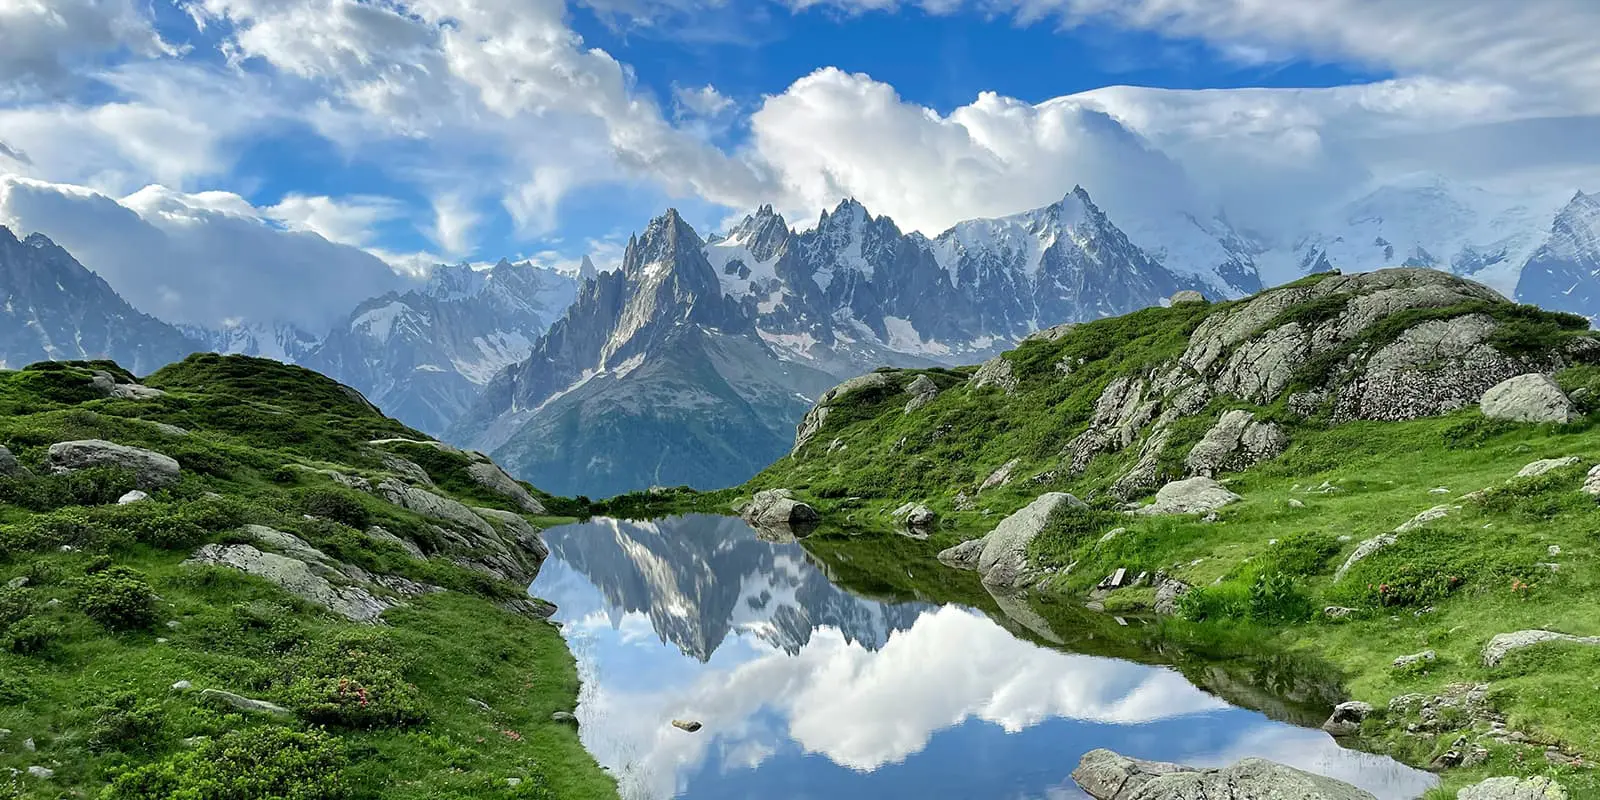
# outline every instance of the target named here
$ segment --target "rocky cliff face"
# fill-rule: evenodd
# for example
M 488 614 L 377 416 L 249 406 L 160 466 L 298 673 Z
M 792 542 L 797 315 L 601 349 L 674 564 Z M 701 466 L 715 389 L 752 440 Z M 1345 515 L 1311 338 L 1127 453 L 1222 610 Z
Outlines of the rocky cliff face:
M 135 310 L 104 281 L 47 238 L 37 233 L 19 241 L 10 230 L 0 225 L 0 367 L 15 369 L 44 360 L 113 359 L 141 375 L 203 349 L 204 345 L 170 325 Z
M 1578 192 L 1556 217 L 1546 240 L 1531 256 L 1519 275 L 1516 291 L 1519 300 L 1548 308 L 1569 310 L 1594 318 L 1600 314 L 1600 196 Z

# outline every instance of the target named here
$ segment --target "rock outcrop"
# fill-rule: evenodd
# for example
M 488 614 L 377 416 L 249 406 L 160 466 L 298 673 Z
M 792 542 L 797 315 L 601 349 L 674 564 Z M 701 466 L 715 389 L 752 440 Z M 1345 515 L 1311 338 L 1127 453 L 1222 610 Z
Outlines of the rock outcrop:
M 1282 800 L 1375 800 L 1373 795 L 1351 785 L 1284 765 L 1256 758 L 1246 759 L 1224 769 L 1197 769 L 1176 764 L 1132 759 L 1102 748 L 1086 753 L 1072 773 L 1073 780 L 1090 796 L 1098 800 Z
M 365 587 L 347 584 L 336 584 L 313 569 L 311 563 L 289 556 L 266 552 L 249 545 L 208 544 L 200 548 L 184 563 L 226 567 L 265 579 L 294 595 L 356 622 L 375 622 L 384 611 L 396 606 L 400 602 L 377 596 Z
M 939 388 L 932 380 L 925 375 L 918 375 L 906 388 L 906 393 L 911 395 L 911 399 L 907 403 L 904 409 L 904 413 L 910 413 L 932 401 L 939 393 Z
M 889 376 L 883 373 L 873 372 L 850 379 L 825 392 L 807 413 L 798 427 L 794 446 L 791 451 L 791 455 L 797 454 L 821 431 L 833 404 L 860 390 L 871 389 L 886 389 L 892 386 L 893 382 Z
M 1482 413 L 1488 417 L 1520 422 L 1566 424 L 1579 416 L 1576 407 L 1556 382 L 1547 375 L 1540 373 L 1530 373 L 1516 376 L 1498 383 L 1483 393 L 1479 402 Z
M 12 452 L 7 448 L 0 446 L 0 476 L 7 477 L 12 477 L 29 474 L 29 470 L 20 463 Z
M 1194 290 L 1183 290 L 1172 295 L 1169 299 L 1169 305 L 1177 305 L 1185 303 L 1204 303 L 1208 302 L 1206 298 L 1201 292 Z
M 1273 458 L 1282 453 L 1288 445 L 1288 437 L 1276 423 L 1257 421 L 1251 411 L 1231 410 L 1224 413 L 1219 420 L 1191 450 L 1186 459 L 1186 467 L 1191 475 L 1214 477 L 1223 472 L 1242 470 L 1262 461 Z
M 792 491 L 785 489 L 773 489 L 757 492 L 752 500 L 743 510 L 741 516 L 750 524 L 757 527 L 777 527 L 793 529 L 806 529 L 816 525 L 820 520 L 820 514 L 810 505 L 794 499 Z
M 1019 382 L 1011 361 L 1001 356 L 996 356 L 982 364 L 971 378 L 972 384 L 975 389 L 981 389 L 987 386 L 993 386 L 999 389 L 1006 395 L 1014 394 L 1018 388 Z
M 906 503 L 891 512 L 891 518 L 902 524 L 905 528 L 913 532 L 925 533 L 929 528 L 933 527 L 937 520 L 936 514 L 924 504 L 918 503 Z
M 1483 662 L 1486 667 L 1497 667 L 1511 652 L 1546 643 L 1558 642 L 1600 647 L 1600 636 L 1583 637 L 1546 630 L 1525 630 L 1495 635 L 1486 645 L 1483 652 Z
M 1321 727 L 1326 732 L 1336 737 L 1352 736 L 1359 732 L 1361 724 L 1375 710 L 1373 706 L 1361 701 L 1347 701 L 1337 705 Z
M 1054 515 L 1070 508 L 1086 508 L 1082 501 L 1067 493 L 1053 492 L 1044 495 L 1000 522 L 997 527 L 984 536 L 947 549 L 938 554 L 939 561 L 951 566 L 978 570 L 985 585 L 1009 589 L 1028 585 L 1036 576 L 1029 559 L 1028 548 L 1033 539 L 1046 529 Z
M 1243 499 L 1210 477 L 1196 477 L 1169 483 L 1158 490 L 1154 503 L 1135 509 L 1130 513 L 1147 515 L 1190 514 L 1210 512 L 1237 501 Z
M 174 485 L 179 481 L 181 471 L 179 462 L 169 456 L 146 449 L 121 445 L 106 441 L 94 439 L 62 442 L 53 445 L 49 448 L 47 460 L 53 473 L 62 474 L 95 467 L 109 467 L 129 470 L 135 474 L 137 485 L 146 490 Z
M 485 520 L 459 501 L 393 480 L 384 480 L 374 489 L 374 493 L 391 503 L 426 517 L 445 522 L 484 537 L 492 537 L 496 533 Z
M 539 515 L 547 514 L 547 510 L 539 500 L 500 467 L 491 461 L 477 461 L 468 466 L 468 474 L 479 485 L 510 501 L 524 512 Z
M 1551 471 L 1581 464 L 1582 458 L 1575 456 L 1569 456 L 1560 458 L 1544 459 L 1529 463 L 1519 470 L 1515 477 L 1520 478 L 1536 477 Z
M 120 399 L 145 400 L 166 396 L 164 391 L 156 389 L 135 383 L 119 383 L 111 372 L 95 370 L 91 379 L 92 386 L 105 397 Z

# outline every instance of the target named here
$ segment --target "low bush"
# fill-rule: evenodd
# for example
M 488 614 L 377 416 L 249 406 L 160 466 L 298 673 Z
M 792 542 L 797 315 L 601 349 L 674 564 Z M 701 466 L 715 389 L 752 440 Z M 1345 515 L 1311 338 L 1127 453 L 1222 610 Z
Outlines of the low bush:
M 350 761 L 339 742 L 317 730 L 302 732 L 273 726 L 232 731 L 163 760 L 120 775 L 100 794 L 101 800 L 344 800 L 352 795 L 345 772 Z
M 128 470 L 109 468 L 91 468 L 58 475 L 22 475 L 0 478 L 0 501 L 35 512 L 42 513 L 70 506 L 94 506 L 114 503 L 123 495 L 137 487 L 136 475 Z
M 52 621 L 36 616 L 27 616 L 5 627 L 0 637 L 0 643 L 8 651 L 22 655 L 43 655 L 49 653 L 63 637 L 63 629 Z
M 0 588 L 0 631 L 32 614 L 38 605 L 34 592 L 26 588 Z
M 1317 532 L 1296 532 L 1281 539 L 1263 559 L 1275 570 L 1291 577 L 1303 577 L 1320 574 L 1331 558 L 1340 551 L 1340 544 L 1334 536 Z
M 426 720 L 419 690 L 402 677 L 404 666 L 390 640 L 378 634 L 356 633 L 305 645 L 289 659 L 288 682 L 284 694 L 287 704 L 307 720 L 331 726 L 364 729 L 413 725 Z
M 165 736 L 166 714 L 160 703 L 152 700 L 142 700 L 133 692 L 120 692 L 90 709 L 95 718 L 90 726 L 87 742 L 90 749 L 96 752 L 115 750 L 126 752 L 147 752 L 155 748 Z
M 303 514 L 324 518 L 358 529 L 365 529 L 371 522 L 371 513 L 363 500 L 351 490 L 329 486 L 318 486 L 300 490 L 297 494 L 298 507 Z
M 149 628 L 155 621 L 155 593 L 141 572 L 125 567 L 115 566 L 103 571 L 85 576 L 80 582 L 77 603 L 87 616 L 110 630 L 134 630 Z

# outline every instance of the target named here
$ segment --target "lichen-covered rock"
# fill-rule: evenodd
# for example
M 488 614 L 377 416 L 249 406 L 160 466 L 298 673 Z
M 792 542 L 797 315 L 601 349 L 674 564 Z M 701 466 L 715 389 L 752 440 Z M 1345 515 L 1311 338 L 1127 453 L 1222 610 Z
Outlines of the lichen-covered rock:
M 1577 418 L 1578 412 L 1572 402 L 1553 379 L 1543 373 L 1530 373 L 1514 376 L 1494 385 L 1482 394 L 1479 403 L 1482 413 L 1488 417 L 1520 422 L 1565 424 Z
M 166 396 L 164 391 L 156 389 L 135 383 L 118 383 L 111 373 L 97 370 L 93 374 L 91 381 L 92 386 L 104 396 L 110 398 L 138 400 L 146 400 Z
M 745 508 L 742 515 L 747 522 L 757 527 L 772 527 L 805 528 L 816 525 L 820 520 L 820 514 L 810 505 L 794 499 L 791 491 L 787 489 L 772 489 L 757 492 L 751 502 Z
M 1018 388 L 1019 382 L 1011 362 L 1002 356 L 995 356 L 981 365 L 971 378 L 974 389 L 981 389 L 987 386 L 995 386 L 1008 395 L 1014 394 Z
M 1157 614 L 1172 615 L 1178 613 L 1178 604 L 1181 598 L 1192 590 L 1192 586 L 1186 582 L 1168 577 L 1162 576 L 1157 578 L 1153 609 Z
M 1520 470 L 1515 477 L 1520 478 L 1535 477 L 1551 471 L 1577 465 L 1582 462 L 1582 458 L 1575 456 L 1570 456 L 1561 458 L 1543 459 L 1529 463 Z
M 924 530 L 933 526 L 936 521 L 936 514 L 924 504 L 916 503 L 906 503 L 891 512 L 891 518 L 901 522 L 908 528 L 914 530 Z
M 1208 302 L 1206 298 L 1201 292 L 1194 290 L 1185 290 L 1174 293 L 1169 299 L 1169 304 L 1174 306 L 1185 303 L 1204 303 Z
M 1494 384 L 1523 370 L 1523 365 L 1487 343 L 1498 324 L 1485 314 L 1472 314 L 1443 320 L 1431 320 L 1412 327 L 1368 358 L 1359 376 L 1342 387 L 1335 402 L 1334 419 L 1405 420 L 1441 414 L 1473 404 Z
M 979 492 L 1005 485 L 1012 479 L 1014 471 L 1020 464 L 1020 459 L 1012 459 L 992 472 L 978 487 Z
M 1088 428 L 1066 446 L 1067 466 L 1074 472 L 1082 472 L 1094 457 L 1103 452 L 1115 452 L 1123 449 L 1139 439 L 1140 431 L 1154 419 L 1162 402 L 1158 396 L 1147 396 L 1149 382 L 1139 377 L 1120 376 L 1110 381 L 1097 400 Z
M 200 548 L 184 563 L 226 567 L 262 578 L 303 599 L 357 622 L 375 622 L 384 611 L 398 605 L 359 586 L 333 584 L 328 578 L 315 573 L 307 562 L 279 554 L 264 552 L 250 545 L 236 544 L 232 545 L 210 544 Z
M 520 514 L 491 508 L 473 507 L 474 511 L 492 522 L 497 523 L 514 538 L 517 543 L 541 564 L 548 556 L 550 552 L 539 531 Z
M 146 449 L 121 445 L 102 440 L 80 440 L 56 443 L 49 448 L 47 459 L 53 473 L 63 474 L 94 467 L 108 467 L 132 470 L 139 488 L 148 489 L 166 487 L 177 483 L 181 474 L 179 462 L 169 456 Z
M 391 479 L 385 479 L 375 488 L 374 493 L 391 503 L 426 517 L 448 523 L 483 537 L 493 537 L 497 533 L 485 520 L 459 501 Z
M 1211 478 L 1195 477 L 1169 483 L 1158 490 L 1154 503 L 1135 509 L 1131 513 L 1149 515 L 1203 513 L 1213 511 L 1243 498 Z
M 1373 795 L 1343 782 L 1258 758 L 1246 759 L 1224 769 L 1198 769 L 1166 762 L 1155 762 L 1129 758 L 1105 749 L 1096 749 L 1084 755 L 1071 777 L 1089 796 L 1099 800 L 1375 800 Z
M 1485 666 L 1492 667 L 1498 666 L 1506 656 L 1515 651 L 1550 642 L 1560 642 L 1591 646 L 1600 646 L 1600 636 L 1583 637 L 1546 630 L 1525 630 L 1516 632 L 1495 635 L 1486 645 L 1483 652 L 1483 661 Z
M 1186 466 L 1191 475 L 1213 477 L 1223 472 L 1241 470 L 1281 454 L 1287 448 L 1288 438 L 1276 423 L 1256 421 L 1252 412 L 1241 410 L 1231 410 L 1224 413 L 1218 421 L 1192 449 L 1186 459 Z
M 27 468 L 21 465 L 12 452 L 7 448 L 0 446 L 0 476 L 11 477 L 29 474 Z
M 1529 778 L 1507 776 L 1490 778 L 1476 784 L 1462 788 L 1457 794 L 1457 800 L 1569 800 L 1569 795 L 1560 783 L 1551 778 L 1542 776 Z
M 468 468 L 468 474 L 477 484 L 514 503 L 518 508 L 527 513 L 539 515 L 546 514 L 547 510 L 539 500 L 500 467 L 491 461 L 471 463 Z
M 1001 588 L 1015 588 L 1026 585 L 1035 577 L 1028 555 L 1028 546 L 1035 537 L 1045 530 L 1054 515 L 1067 508 L 1084 508 L 1085 504 L 1069 493 L 1053 492 L 1041 496 L 1028 505 L 1002 520 L 993 530 L 979 539 L 968 541 L 939 553 L 938 558 L 947 565 L 978 570 L 985 585 Z
M 906 393 L 910 394 L 911 398 L 905 406 L 904 413 L 910 413 L 932 401 L 940 393 L 937 386 L 927 375 L 919 375 L 906 388 Z

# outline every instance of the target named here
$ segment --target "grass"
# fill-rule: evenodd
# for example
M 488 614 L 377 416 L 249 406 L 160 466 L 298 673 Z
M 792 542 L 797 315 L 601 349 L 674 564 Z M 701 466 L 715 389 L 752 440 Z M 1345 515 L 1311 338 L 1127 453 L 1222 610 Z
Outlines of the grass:
M 54 364 L 0 374 L 0 439 L 33 474 L 0 480 L 0 585 L 25 577 L 21 587 L 0 589 L 0 727 L 12 731 L 0 744 L 0 798 L 94 797 L 115 800 L 166 798 L 345 800 L 373 798 L 614 798 L 615 784 L 583 749 L 574 726 L 551 721 L 552 712 L 572 710 L 579 690 L 575 664 L 556 628 L 500 608 L 501 601 L 524 596 L 524 588 L 454 563 L 431 521 L 288 463 L 381 479 L 384 453 L 365 444 L 377 437 L 424 438 L 315 373 L 254 359 L 197 355 L 146 380 L 169 395 L 148 401 L 111 400 L 85 389 L 91 368 L 123 373 L 103 364 Z M 353 624 L 241 572 L 181 563 L 202 543 L 245 541 L 238 528 L 252 522 L 291 532 L 340 562 L 447 588 L 385 612 L 382 627 Z M 76 438 L 101 438 L 171 454 L 184 466 L 181 482 L 132 505 L 111 505 L 133 480 L 115 469 L 51 476 L 42 461 L 50 443 Z M 446 493 L 470 504 L 509 508 L 422 446 L 412 452 Z M 200 700 L 201 689 L 218 689 L 284 705 L 294 713 L 286 718 L 250 716 Z M 361 533 L 376 524 L 419 545 L 425 558 Z M 34 764 L 56 771 L 48 782 L 25 775 Z M 186 436 L 163 430 L 150 422 L 182 426 Z

